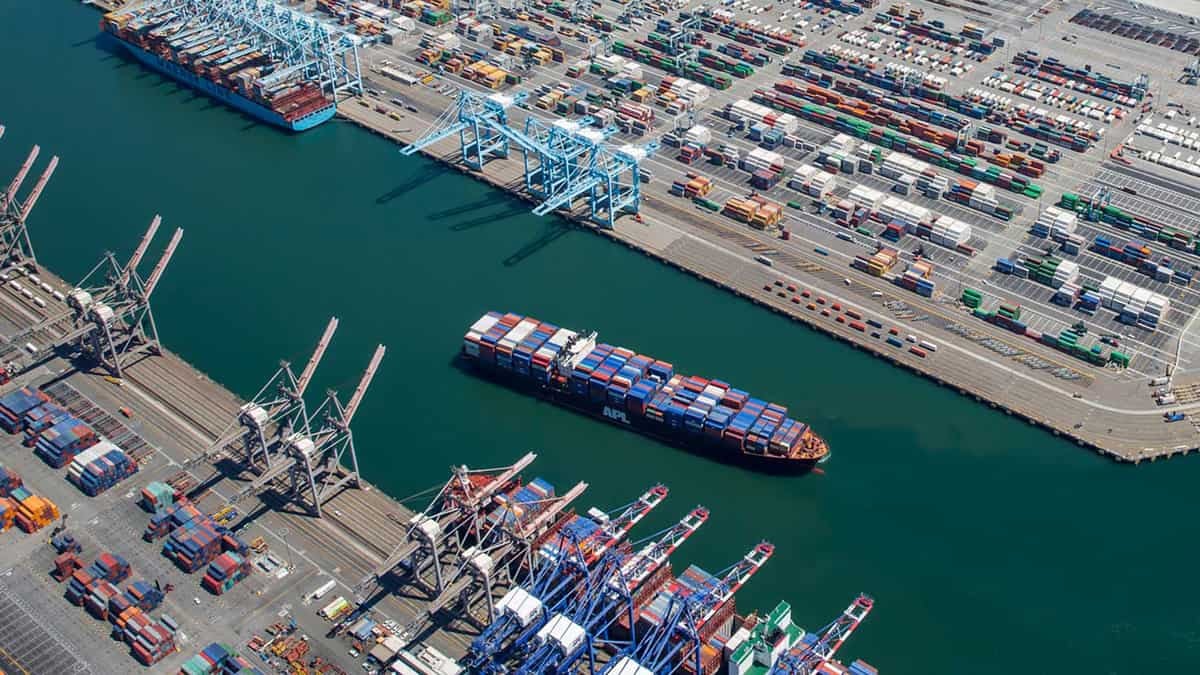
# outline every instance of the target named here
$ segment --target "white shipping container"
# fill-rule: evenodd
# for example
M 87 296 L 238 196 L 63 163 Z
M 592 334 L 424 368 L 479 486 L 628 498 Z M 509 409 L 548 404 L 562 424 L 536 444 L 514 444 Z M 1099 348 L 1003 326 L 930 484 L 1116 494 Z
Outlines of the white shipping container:
M 707 126 L 701 125 L 697 125 L 690 128 L 685 134 L 685 142 L 694 143 L 702 146 L 706 146 L 711 142 L 712 138 L 711 130 Z

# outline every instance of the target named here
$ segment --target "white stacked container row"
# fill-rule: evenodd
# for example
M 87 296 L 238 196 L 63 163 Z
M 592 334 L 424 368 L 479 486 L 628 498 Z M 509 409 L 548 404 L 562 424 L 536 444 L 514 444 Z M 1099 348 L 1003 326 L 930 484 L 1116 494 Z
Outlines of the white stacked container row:
M 688 100 L 695 104 L 701 103 L 707 100 L 711 95 L 711 91 L 707 86 L 682 77 L 675 77 L 671 81 L 666 83 L 668 90 L 677 96 Z
M 483 316 L 471 326 L 464 340 L 464 348 L 466 352 L 472 356 L 479 356 L 479 342 L 484 334 L 494 326 L 498 322 L 500 317 L 488 314 Z
M 993 109 L 999 111 L 1006 111 L 1012 106 L 1012 98 L 984 90 L 975 88 L 968 88 L 966 92 L 969 98 L 976 99 L 988 105 Z
M 712 138 L 711 130 L 707 126 L 701 125 L 696 125 L 687 130 L 684 136 L 685 143 L 693 143 L 700 146 L 706 146 L 711 142 Z
M 612 72 L 621 72 L 623 67 L 630 61 L 627 58 L 615 55 L 605 55 L 597 56 L 594 61 Z
M 901 174 L 921 175 L 934 170 L 928 163 L 903 153 L 892 151 L 885 156 L 880 168 L 880 174 L 890 178 L 896 178 Z
M 933 243 L 952 248 L 964 244 L 970 239 L 972 232 L 970 225 L 948 216 L 938 215 L 932 224 L 930 239 Z
M 996 195 L 996 190 L 993 185 L 979 182 L 968 198 L 968 204 L 970 207 L 990 213 L 994 211 L 999 204 Z
M 912 227 L 922 224 L 929 224 L 934 214 L 928 209 L 895 197 L 886 196 L 875 210 L 884 218 L 885 222 L 898 221 Z
M 755 148 L 747 153 L 742 160 L 747 170 L 752 172 L 758 170 L 766 169 L 781 172 L 785 169 L 785 164 L 784 157 L 778 153 L 761 148 Z
M 505 346 L 512 349 L 532 333 L 538 325 L 537 320 L 525 319 L 519 323 L 497 344 L 500 346 Z
M 1170 156 L 1167 152 L 1156 152 L 1147 153 L 1142 156 L 1149 161 L 1187 173 L 1194 176 L 1200 176 L 1200 164 L 1194 155 L 1190 155 L 1186 158 L 1181 157 L 1182 152 L 1177 152 Z
M 872 211 L 878 210 L 881 203 L 885 197 L 884 193 L 864 185 L 856 185 L 850 192 L 848 198 L 858 206 L 866 208 Z
M 1165 122 L 1154 124 L 1151 117 L 1136 126 L 1137 133 L 1161 140 L 1170 144 L 1179 145 L 1187 149 L 1200 150 L 1200 131 L 1193 131 L 1174 125 L 1170 125 Z
M 119 450 L 120 448 L 106 439 L 102 439 L 97 444 L 76 455 L 70 464 L 68 470 L 68 477 L 78 480 L 86 469 L 87 465 L 96 459 L 114 450 Z
M 1109 276 L 1101 283 L 1099 293 L 1102 305 L 1117 312 L 1126 311 L 1139 316 L 1151 319 L 1157 324 L 1168 313 L 1170 306 L 1170 300 L 1164 296 L 1115 277 Z
M 744 119 L 754 123 L 763 123 L 774 129 L 793 134 L 799 126 L 799 120 L 793 114 L 779 113 L 768 107 L 745 99 L 740 99 L 728 105 L 726 111 L 728 116 Z
M 1048 229 L 1052 239 L 1061 241 L 1068 238 L 1077 229 L 1078 214 L 1055 206 L 1049 206 L 1042 210 L 1037 220 L 1037 224 L 1043 226 Z
M 1078 280 L 1079 276 L 1079 265 L 1071 261 L 1061 261 L 1056 268 L 1053 276 L 1051 280 L 1051 286 L 1058 289 L 1066 284 L 1070 284 L 1074 285 Z

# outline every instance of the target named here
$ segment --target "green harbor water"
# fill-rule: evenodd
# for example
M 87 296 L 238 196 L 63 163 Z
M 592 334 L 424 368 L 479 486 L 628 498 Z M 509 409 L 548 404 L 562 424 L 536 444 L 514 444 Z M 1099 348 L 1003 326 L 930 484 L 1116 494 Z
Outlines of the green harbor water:
M 528 214 L 526 206 L 429 161 L 401 157 L 394 146 L 339 121 L 293 138 L 274 131 L 103 50 L 95 42 L 99 13 L 66 0 L 0 3 L 0 123 L 9 127 L 0 145 L 0 180 L 7 181 L 34 142 L 63 159 L 30 223 L 40 260 L 65 278 L 79 279 L 107 247 L 128 255 L 155 212 L 187 234 L 154 299 L 157 322 L 168 346 L 243 396 L 252 395 L 280 358 L 305 359 L 330 314 L 342 320 L 314 390 L 335 387 L 348 394 L 378 341 L 389 351 L 354 425 L 361 461 L 370 480 L 399 497 L 443 480 L 452 461 L 480 467 L 504 464 L 530 448 L 541 453 L 535 469 L 562 489 L 581 479 L 591 483 L 582 505 L 618 506 L 660 480 L 671 487 L 671 497 L 639 531 L 649 533 L 702 502 L 714 512 L 708 524 L 676 554 L 676 569 L 692 561 L 714 572 L 733 562 L 761 538 L 776 543 L 777 554 L 737 599 L 743 612 L 789 600 L 798 623 L 814 629 L 836 616 L 859 591 L 874 595 L 877 609 L 841 651 L 845 661 L 862 658 L 890 674 L 1111 673 L 1200 672 L 1200 589 L 1195 580 L 1200 543 L 1195 519 L 1198 460 L 1190 458 L 1134 468 L 1119 466 L 832 341 L 589 233 Z M 714 464 L 472 378 L 451 365 L 466 326 L 492 308 L 527 313 L 562 325 L 597 329 L 603 339 L 669 360 L 684 371 L 723 378 L 762 397 L 783 402 L 829 440 L 835 452 L 823 476 L 768 477 Z

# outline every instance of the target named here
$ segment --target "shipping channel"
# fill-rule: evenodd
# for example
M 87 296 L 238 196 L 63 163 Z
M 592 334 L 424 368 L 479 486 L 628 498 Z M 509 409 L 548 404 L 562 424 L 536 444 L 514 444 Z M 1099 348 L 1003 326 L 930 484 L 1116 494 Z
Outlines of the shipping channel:
M 0 9 L 0 58 L 8 65 L 9 91 L 21 92 L 4 104 L 5 145 L 21 148 L 39 141 L 65 158 L 35 220 L 40 258 L 64 278 L 79 278 L 103 248 L 131 249 L 141 226 L 154 211 L 188 229 L 187 245 L 158 290 L 156 316 L 169 347 L 242 396 L 251 395 L 279 357 L 303 354 L 330 313 L 343 323 L 321 373 L 356 373 L 376 340 L 388 343 L 390 354 L 355 425 L 365 474 L 389 494 L 406 495 L 444 478 L 446 464 L 501 465 L 530 447 L 541 452 L 536 471 L 561 485 L 588 480 L 588 503 L 618 504 L 655 479 L 670 484 L 675 508 L 704 502 L 714 517 L 679 557 L 718 569 L 761 536 L 777 544 L 777 555 L 739 597 L 740 606 L 769 608 L 779 597 L 791 600 L 802 625 L 818 625 L 860 590 L 877 597 L 877 609 L 846 650 L 895 673 L 1138 672 L 1194 666 L 1200 599 L 1189 577 L 1198 550 L 1189 513 L 1196 468 L 1191 460 L 1123 468 L 900 371 L 592 235 L 527 215 L 527 206 L 429 161 L 400 160 L 392 146 L 345 124 L 329 124 L 298 137 L 282 136 L 95 47 L 96 13 L 64 2 Z M 830 441 L 835 453 L 824 475 L 795 480 L 764 477 L 706 462 L 467 376 L 450 366 L 466 323 L 490 307 L 506 307 L 601 331 L 602 336 L 785 402 Z M 314 386 L 353 386 L 352 378 Z M 64 605 L 52 596 L 45 611 Z

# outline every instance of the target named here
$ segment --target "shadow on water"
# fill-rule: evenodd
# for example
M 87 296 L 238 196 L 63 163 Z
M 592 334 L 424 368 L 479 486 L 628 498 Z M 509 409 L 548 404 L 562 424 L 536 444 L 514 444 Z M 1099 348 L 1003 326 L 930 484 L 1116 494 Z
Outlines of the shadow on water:
M 452 208 L 435 212 L 428 216 L 428 220 L 435 221 L 481 209 L 496 203 L 497 200 L 493 197 L 489 197 Z
M 518 265 L 533 255 L 541 251 L 558 239 L 569 233 L 572 227 L 561 223 L 555 223 L 542 235 L 519 249 L 503 261 L 504 266 L 511 267 Z
M 446 169 L 439 164 L 434 164 L 426 167 L 419 173 L 408 180 L 376 198 L 375 203 L 379 205 L 384 205 L 413 191 L 445 173 Z
M 478 227 L 497 222 L 528 213 L 528 209 L 523 205 L 511 206 L 502 211 L 492 214 L 486 214 L 470 219 L 457 222 L 448 228 L 452 231 L 461 232 L 470 230 Z
M 117 41 L 109 34 L 102 32 L 87 39 L 73 44 L 72 46 L 77 47 L 92 45 L 96 50 L 104 52 L 109 55 L 130 64 L 134 63 L 134 59 L 126 53 Z

